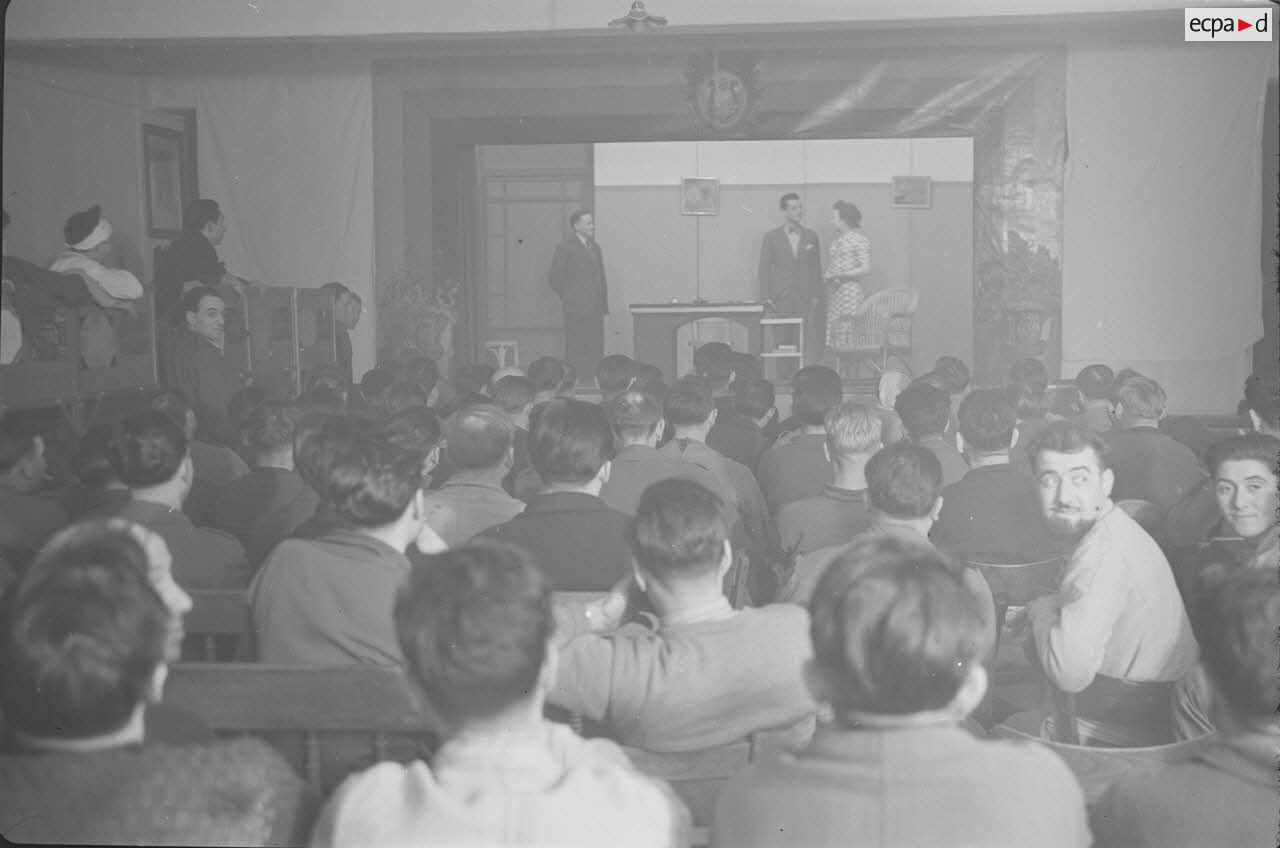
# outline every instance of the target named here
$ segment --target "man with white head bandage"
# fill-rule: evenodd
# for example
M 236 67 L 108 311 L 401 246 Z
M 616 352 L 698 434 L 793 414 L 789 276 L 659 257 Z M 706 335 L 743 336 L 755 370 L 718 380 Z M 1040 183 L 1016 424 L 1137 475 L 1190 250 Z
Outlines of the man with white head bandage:
M 105 263 L 111 254 L 110 240 L 112 233 L 111 225 L 102 213 L 100 205 L 89 209 L 69 216 L 64 227 L 66 249 L 53 260 L 49 270 L 65 273 L 75 273 L 82 277 L 95 303 L 106 308 L 118 308 L 133 311 L 133 301 L 142 297 L 145 291 L 135 275 L 126 270 L 107 267 Z

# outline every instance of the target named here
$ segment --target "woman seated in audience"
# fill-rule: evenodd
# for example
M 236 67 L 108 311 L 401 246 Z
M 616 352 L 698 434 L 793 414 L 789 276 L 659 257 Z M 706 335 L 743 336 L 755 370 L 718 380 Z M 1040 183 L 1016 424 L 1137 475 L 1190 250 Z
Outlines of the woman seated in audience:
M 147 727 L 147 706 L 159 701 L 179 630 L 175 628 L 174 597 L 165 599 L 152 583 L 151 569 L 164 570 L 164 561 L 152 562 L 147 550 L 127 525 L 102 523 L 75 526 L 49 544 L 28 573 L 6 594 L 0 617 L 0 703 L 7 725 L 0 761 L 0 832 L 14 842 L 121 844 L 268 845 L 297 843 L 308 807 L 301 782 L 273 749 L 256 739 L 172 746 L 155 740 Z
M 314 846 L 447 845 L 648 846 L 666 848 L 685 844 L 688 815 L 666 786 L 638 773 L 614 742 L 581 739 L 568 728 L 543 719 L 544 700 L 556 672 L 551 589 L 536 566 L 516 548 L 491 542 L 473 542 L 460 549 L 434 556 L 414 568 L 395 596 L 393 618 L 409 676 L 435 716 L 443 722 L 448 738 L 430 763 L 382 763 L 345 781 L 330 800 L 312 836 Z
M 725 846 L 961 845 L 966 846 L 1089 846 L 1090 838 L 1081 788 L 1061 759 L 1035 744 L 978 740 L 959 725 L 984 697 L 988 678 L 982 662 L 993 642 L 978 604 L 952 565 L 928 543 L 897 535 L 865 538 L 833 562 L 821 578 L 810 607 L 814 658 L 806 668 L 806 678 L 817 699 L 830 705 L 833 721 L 820 725 L 810 745 L 800 750 L 769 755 L 732 779 L 718 800 L 713 843 Z

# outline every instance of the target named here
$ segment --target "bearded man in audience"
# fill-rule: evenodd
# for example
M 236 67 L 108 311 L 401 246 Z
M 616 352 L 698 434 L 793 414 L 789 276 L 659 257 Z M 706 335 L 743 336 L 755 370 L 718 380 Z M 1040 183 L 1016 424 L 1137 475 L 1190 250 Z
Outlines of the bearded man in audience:
M 238 366 L 225 353 L 225 302 L 218 290 L 198 285 L 184 294 L 178 306 L 185 319 L 185 326 L 177 331 L 172 343 L 167 378 L 171 387 L 181 390 L 190 401 L 195 411 L 201 434 L 206 440 L 229 444 L 236 444 L 236 434 L 232 432 L 227 415 L 230 401 L 245 383 Z
M 977 739 L 961 725 L 982 699 L 988 683 L 982 660 L 992 648 L 992 634 L 956 566 L 922 540 L 900 535 L 869 535 L 837 557 L 822 577 L 810 605 L 813 659 L 806 664 L 805 677 L 816 699 L 830 705 L 832 720 L 820 724 L 809 746 L 764 757 L 733 778 L 719 797 L 713 828 L 713 845 L 750 847 L 788 844 L 819 848 L 855 845 L 1055 846 L 1081 848 L 1091 843 L 1083 797 L 1077 781 L 1059 758 L 1039 746 Z
M 723 745 L 767 729 L 778 729 L 789 741 L 805 739 L 812 728 L 814 705 L 800 673 L 810 654 L 805 634 L 808 623 L 804 610 L 789 604 L 734 610 L 722 592 L 722 580 L 734 561 L 721 499 L 705 487 L 688 480 L 672 479 L 653 484 L 645 491 L 627 533 L 636 584 L 647 596 L 658 616 L 627 623 L 610 632 L 587 633 L 570 638 L 562 647 L 560 666 L 549 702 L 601 724 L 622 744 L 659 752 L 691 751 Z
M 1174 740 L 1170 707 L 1173 687 L 1196 660 L 1196 643 L 1167 559 L 1147 533 L 1110 499 L 1116 477 L 1110 466 L 1108 446 L 1095 432 L 1067 422 L 1054 422 L 1026 447 L 1037 476 L 1042 514 L 1049 529 L 1069 543 L 1070 551 L 1058 592 L 1032 600 L 1026 609 L 1037 659 L 1053 686 L 1074 696 L 1075 726 L 1058 727 L 1065 711 L 1045 720 L 1043 731 L 1051 738 L 1122 747 L 1161 744 Z

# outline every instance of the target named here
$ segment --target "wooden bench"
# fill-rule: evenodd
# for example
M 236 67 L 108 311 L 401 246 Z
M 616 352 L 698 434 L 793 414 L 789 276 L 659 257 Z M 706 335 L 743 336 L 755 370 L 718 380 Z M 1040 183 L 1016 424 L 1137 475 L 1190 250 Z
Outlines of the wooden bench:
M 326 794 L 349 774 L 386 758 L 402 761 L 429 757 L 437 738 L 430 718 L 418 703 L 407 680 L 398 669 L 368 665 L 333 667 L 306 667 L 217 662 L 175 664 L 170 670 L 165 689 L 165 703 L 197 715 L 219 736 L 258 735 L 275 746 L 316 791 Z
M 252 624 L 246 591 L 238 589 L 221 590 L 192 590 L 190 594 L 193 605 L 184 618 L 185 641 L 183 647 L 183 660 L 188 661 L 231 661 L 237 659 L 249 659 L 252 655 Z

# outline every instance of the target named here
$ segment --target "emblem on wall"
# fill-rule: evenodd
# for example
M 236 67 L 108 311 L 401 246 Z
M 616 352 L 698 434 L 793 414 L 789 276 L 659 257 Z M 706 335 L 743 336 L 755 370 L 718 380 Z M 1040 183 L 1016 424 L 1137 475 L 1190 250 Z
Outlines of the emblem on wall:
M 759 92 L 754 61 L 746 57 L 728 57 L 713 53 L 692 58 L 688 69 L 686 95 L 699 123 L 717 135 L 729 135 L 744 132 L 754 119 L 759 100 Z

